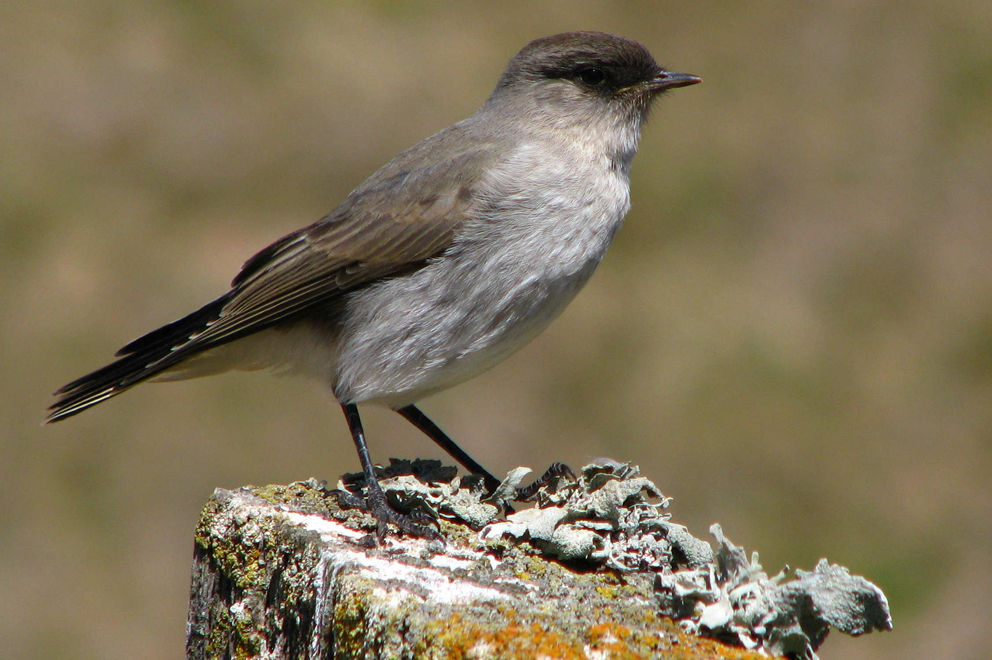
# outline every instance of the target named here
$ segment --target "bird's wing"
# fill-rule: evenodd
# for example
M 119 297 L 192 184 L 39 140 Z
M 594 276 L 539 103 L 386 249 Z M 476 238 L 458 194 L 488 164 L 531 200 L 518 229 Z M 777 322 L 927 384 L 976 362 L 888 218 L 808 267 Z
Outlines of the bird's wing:
M 442 253 L 450 244 L 456 227 L 472 212 L 475 198 L 474 183 L 465 173 L 481 171 L 491 151 L 477 148 L 450 159 L 410 170 L 391 164 L 356 190 L 334 211 L 312 225 L 284 236 L 249 259 L 232 283 L 232 288 L 214 320 L 172 350 L 187 355 L 250 334 L 375 280 L 422 266 L 427 260 Z M 141 351 L 158 339 L 153 332 L 123 347 L 118 356 Z M 182 356 L 174 354 L 169 363 Z
M 451 243 L 458 226 L 477 210 L 479 177 L 493 164 L 496 151 L 483 139 L 465 137 L 462 122 L 428 139 L 393 159 L 347 197 L 341 205 L 318 222 L 283 237 L 248 260 L 233 281 L 231 290 L 197 311 L 134 340 L 117 352 L 117 360 L 60 388 L 47 420 L 56 421 L 74 415 L 174 366 L 199 353 L 288 320 L 316 306 L 332 305 L 341 295 L 383 278 L 420 268 L 432 258 L 441 254 Z

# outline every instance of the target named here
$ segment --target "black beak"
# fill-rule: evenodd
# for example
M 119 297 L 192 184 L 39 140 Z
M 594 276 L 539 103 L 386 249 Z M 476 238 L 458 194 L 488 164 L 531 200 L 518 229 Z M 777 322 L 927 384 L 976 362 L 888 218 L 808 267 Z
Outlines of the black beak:
M 645 83 L 647 87 L 653 91 L 659 92 L 669 89 L 697 84 L 701 82 L 701 78 L 691 74 L 670 72 L 659 69 L 655 77 L 649 80 Z

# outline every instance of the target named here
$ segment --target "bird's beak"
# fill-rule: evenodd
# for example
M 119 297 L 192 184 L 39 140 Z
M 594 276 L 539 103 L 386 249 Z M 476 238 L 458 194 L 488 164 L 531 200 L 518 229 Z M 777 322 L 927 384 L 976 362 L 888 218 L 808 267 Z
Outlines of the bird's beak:
M 653 91 L 658 92 L 672 88 L 683 87 L 696 84 L 701 82 L 701 78 L 691 74 L 670 72 L 659 69 L 655 77 L 647 81 L 644 86 Z

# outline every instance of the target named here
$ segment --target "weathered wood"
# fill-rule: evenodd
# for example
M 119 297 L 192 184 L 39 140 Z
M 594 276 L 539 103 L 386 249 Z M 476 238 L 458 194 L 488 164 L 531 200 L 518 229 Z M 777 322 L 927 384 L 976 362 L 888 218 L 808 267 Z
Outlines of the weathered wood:
M 335 498 L 313 483 L 215 492 L 205 508 L 197 530 L 186 650 L 190 658 L 252 657 L 273 658 L 437 658 L 474 657 L 526 658 L 655 657 L 678 658 L 752 658 L 767 657 L 688 635 L 657 612 L 651 573 L 574 570 L 520 547 L 520 541 L 484 543 L 476 532 L 462 525 L 441 522 L 446 544 L 391 536 L 382 547 L 368 546 L 368 530 L 358 527 L 364 515 L 339 510 Z
M 536 491 L 537 505 L 502 518 L 499 508 L 481 490 L 478 479 L 456 477 L 456 470 L 433 461 L 396 461 L 382 470 L 381 483 L 397 506 L 426 508 L 438 520 L 443 541 L 389 536 L 381 546 L 375 543 L 373 519 L 360 511 L 340 509 L 337 494 L 314 482 L 216 492 L 205 507 L 197 530 L 186 649 L 190 658 L 252 657 L 271 658 L 658 658 L 758 658 L 776 654 L 812 660 L 831 628 L 853 635 L 892 628 L 887 602 L 878 586 L 822 559 L 813 570 L 769 576 L 758 562 L 713 525 L 714 547 L 669 520 L 668 499 L 633 466 L 606 461 L 585 466 L 578 477 L 554 473 Z M 496 493 L 515 493 L 525 470 L 514 470 Z M 360 493 L 361 475 L 350 475 L 340 487 Z

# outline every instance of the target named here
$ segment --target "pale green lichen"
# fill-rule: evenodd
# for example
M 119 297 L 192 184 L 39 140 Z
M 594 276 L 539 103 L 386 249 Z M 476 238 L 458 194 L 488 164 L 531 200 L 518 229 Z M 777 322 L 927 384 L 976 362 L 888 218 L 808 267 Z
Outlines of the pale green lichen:
M 666 498 L 632 466 L 609 462 L 585 467 L 576 483 L 556 478 L 537 491 L 538 507 L 510 515 L 506 522 L 492 522 L 482 534 L 473 530 L 499 509 L 482 494 L 476 479 L 465 479 L 434 461 L 395 462 L 382 470 L 381 481 L 393 501 L 435 510 L 446 545 L 420 542 L 373 547 L 375 521 L 362 511 L 339 509 L 334 492 L 315 480 L 218 494 L 207 506 L 196 536 L 199 558 L 224 579 L 232 592 L 210 605 L 206 655 L 242 657 L 304 655 L 303 638 L 338 657 L 463 657 L 472 654 L 506 657 L 584 657 L 589 650 L 612 657 L 761 657 L 685 633 L 665 616 L 681 617 L 700 634 L 726 635 L 713 626 L 719 609 L 711 609 L 705 626 L 693 622 L 704 609 L 686 590 L 672 598 L 660 576 L 714 573 L 713 562 L 727 561 L 724 545 L 715 556 L 710 546 L 669 520 Z M 350 528 L 369 532 L 365 539 L 349 535 L 330 542 L 323 535 Z M 360 493 L 361 478 L 345 477 L 339 486 Z M 460 589 L 455 609 L 444 598 L 456 597 L 444 580 Z M 764 649 L 791 652 L 798 647 L 769 644 Z M 740 644 L 755 639 L 774 639 L 758 630 Z M 327 621 L 317 623 L 318 610 L 326 606 Z M 449 596 L 439 597 L 436 588 L 449 589 Z M 858 624 L 841 624 L 854 632 Z M 763 620 L 765 632 L 775 628 Z

